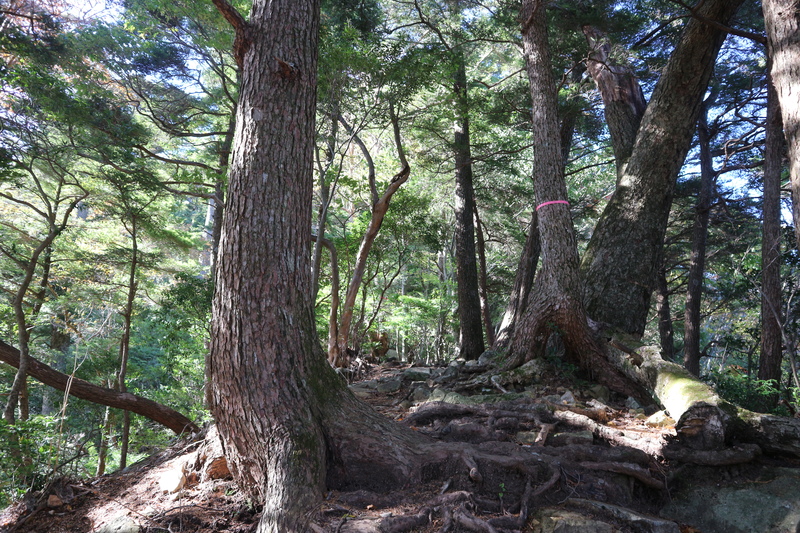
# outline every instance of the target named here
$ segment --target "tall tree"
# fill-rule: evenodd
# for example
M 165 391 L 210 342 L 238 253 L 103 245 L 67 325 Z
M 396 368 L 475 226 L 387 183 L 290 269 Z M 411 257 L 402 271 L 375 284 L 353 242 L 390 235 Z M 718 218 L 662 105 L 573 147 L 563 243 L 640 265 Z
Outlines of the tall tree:
M 796 0 L 763 0 L 762 5 L 768 43 L 768 53 L 770 57 L 772 82 L 777 93 L 789 158 L 789 170 L 792 193 L 792 210 L 795 230 L 796 246 L 800 250 L 800 100 L 796 91 L 800 83 L 800 10 Z
M 684 367 L 695 376 L 699 376 L 701 351 L 700 347 L 701 305 L 705 274 L 706 250 L 709 222 L 716 179 L 716 175 L 713 165 L 710 142 L 715 135 L 708 123 L 709 108 L 715 98 L 716 90 L 704 101 L 698 123 L 698 132 L 700 156 L 700 187 L 695 212 L 692 237 L 692 247 L 689 267 L 684 326 Z
M 547 31 L 546 3 L 538 0 L 526 0 L 523 4 L 521 14 L 524 51 L 531 90 L 532 105 L 534 164 L 532 176 L 536 195 L 542 254 L 542 268 L 537 274 L 526 311 L 516 328 L 511 347 L 510 367 L 540 355 L 550 335 L 557 332 L 561 335 L 569 357 L 586 369 L 592 369 L 596 377 L 617 391 L 642 398 L 647 394 L 632 384 L 610 365 L 590 332 L 581 300 L 581 285 L 578 270 L 579 261 L 564 177 L 563 154 L 560 144 L 552 140 L 560 138 L 557 111 L 557 88 L 553 77 Z
M 643 335 L 652 291 L 653 291 L 676 180 L 690 146 L 701 103 L 713 70 L 715 60 L 726 34 L 708 21 L 725 25 L 731 20 L 743 0 L 712 0 L 700 2 L 692 14 L 703 19 L 693 18 L 689 21 L 658 82 L 643 117 L 633 150 L 613 196 L 601 215 L 582 261 L 581 269 L 585 282 L 584 297 L 590 317 L 632 334 Z
M 782 357 L 781 276 L 781 252 L 780 248 L 781 234 L 781 179 L 783 164 L 784 143 L 781 128 L 781 116 L 777 93 L 768 75 L 767 77 L 768 90 L 767 101 L 766 134 L 764 153 L 762 217 L 761 284 L 761 337 L 758 379 L 774 381 L 775 386 L 780 383 Z
M 234 52 L 242 72 L 234 148 L 229 175 L 229 187 L 216 281 L 209 367 L 209 402 L 236 479 L 264 508 L 259 532 L 307 532 L 311 512 L 321 495 L 327 475 L 330 484 L 360 483 L 367 487 L 390 486 L 415 475 L 419 465 L 410 451 L 421 438 L 393 424 L 356 400 L 328 364 L 316 335 L 310 289 L 311 275 L 309 247 L 313 182 L 313 150 L 319 8 L 319 1 L 298 3 L 290 0 L 255 1 L 248 21 L 225 0 L 213 1 L 237 31 Z

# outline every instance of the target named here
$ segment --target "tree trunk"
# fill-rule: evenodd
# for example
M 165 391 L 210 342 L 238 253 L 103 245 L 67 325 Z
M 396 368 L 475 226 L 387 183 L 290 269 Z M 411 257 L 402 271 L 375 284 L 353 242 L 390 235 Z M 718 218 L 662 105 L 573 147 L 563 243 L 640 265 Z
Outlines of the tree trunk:
M 541 250 L 540 242 L 538 218 L 536 211 L 534 211 L 528 229 L 526 241 L 518 265 L 514 283 L 493 348 L 507 348 L 512 338 L 517 324 L 527 307 L 529 294 L 534 280 Z
M 475 206 L 474 213 L 474 220 L 477 239 L 476 240 L 476 247 L 479 263 L 479 278 L 480 304 L 487 344 L 492 347 L 495 343 L 495 335 L 491 315 L 491 311 L 488 296 L 488 279 L 485 248 L 485 241 L 482 224 L 478 213 L 477 206 Z
M 559 139 L 556 86 L 553 78 L 547 34 L 545 2 L 538 0 L 524 0 L 521 13 L 523 44 L 532 97 L 532 118 L 535 125 L 533 144 L 534 157 L 533 180 L 537 201 L 543 262 L 532 289 L 532 298 L 515 332 L 511 348 L 509 366 L 516 366 L 540 354 L 551 333 L 558 332 L 563 340 L 568 356 L 579 363 L 582 368 L 593 371 L 597 379 L 616 391 L 641 398 L 649 396 L 644 390 L 635 386 L 607 361 L 589 329 L 580 297 L 581 292 L 576 241 L 568 203 L 560 143 L 552 141 Z
M 685 309 L 684 328 L 684 365 L 695 377 L 700 375 L 700 344 L 701 308 L 705 268 L 707 234 L 716 176 L 713 166 L 710 144 L 713 135 L 709 128 L 707 118 L 709 101 L 713 99 L 713 94 L 704 104 L 698 124 L 701 182 L 695 213 Z
M 369 166 L 369 183 L 371 192 L 372 204 L 371 208 L 372 216 L 361 242 L 351 278 L 342 307 L 341 319 L 338 329 L 338 337 L 334 351 L 329 353 L 328 359 L 330 363 L 336 366 L 345 366 L 348 362 L 345 356 L 351 333 L 352 323 L 356 300 L 363 281 L 363 277 L 366 270 L 368 256 L 374 242 L 377 237 L 390 204 L 391 198 L 407 180 L 410 174 L 410 169 L 400 142 L 399 123 L 392 108 L 390 112 L 400 162 L 402 166 L 400 172 L 393 177 L 383 194 L 379 197 L 377 191 L 375 169 L 374 164 L 367 148 L 341 116 L 340 121 L 356 143 L 361 149 Z
M 340 488 L 355 482 L 365 488 L 393 487 L 419 478 L 412 457 L 423 438 L 390 422 L 356 400 L 327 362 L 316 335 L 310 287 L 311 271 L 309 243 L 313 186 L 313 154 L 319 1 L 261 0 L 254 2 L 249 22 L 223 0 L 213 1 L 236 30 L 236 53 L 242 68 L 235 146 L 229 174 L 229 188 L 214 299 L 210 357 L 210 403 L 232 471 L 241 488 L 264 507 L 258 532 L 305 532 L 326 484 Z
M 633 150 L 613 197 L 602 214 L 594 231 L 581 265 L 585 283 L 584 298 L 589 316 L 635 335 L 643 335 L 647 317 L 651 293 L 655 284 L 657 270 L 660 266 L 662 247 L 676 179 L 690 145 L 704 93 L 713 70 L 714 62 L 725 35 L 722 31 L 696 19 L 690 19 L 656 86 L 642 120 Z M 699 15 L 726 25 L 743 0 L 707 0 L 700 3 Z
M 469 360 L 476 360 L 485 349 L 481 320 L 481 313 L 475 245 L 475 230 L 473 222 L 473 213 L 475 206 L 473 183 L 469 114 L 469 103 L 464 56 L 459 52 L 454 54 L 456 67 L 453 91 L 456 114 L 453 146 L 456 170 L 455 209 L 455 232 L 458 311 L 460 329 L 459 356 Z
M 781 259 L 780 243 L 781 237 L 781 177 L 784 146 L 781 125 L 781 115 L 776 92 L 768 75 L 768 94 L 765 151 L 764 156 L 762 250 L 761 265 L 762 269 L 761 304 L 761 340 L 758 379 L 773 381 L 776 387 L 780 385 L 782 356 L 781 279 L 780 275 Z
M 129 267 L 129 276 L 125 306 L 121 313 L 123 320 L 123 329 L 119 347 L 119 368 L 116 381 L 116 389 L 122 393 L 127 392 L 126 377 L 130 351 L 130 342 L 132 318 L 138 283 L 136 279 L 139 258 L 138 249 L 138 231 L 137 214 L 131 214 L 130 221 L 123 222 L 132 240 L 131 259 Z M 123 470 L 127 465 L 127 459 L 130 431 L 130 411 L 123 410 L 123 423 L 120 444 L 120 456 L 119 469 Z
M 664 357 L 669 361 L 673 361 L 675 356 L 674 351 L 674 331 L 669 299 L 670 294 L 667 282 L 665 269 L 662 267 L 658 273 L 656 291 L 656 311 L 658 319 L 658 326 L 661 351 Z
M 121 393 L 115 390 L 104 388 L 58 371 L 32 357 L 29 357 L 28 375 L 48 386 L 67 392 L 72 396 L 102 405 L 120 409 L 126 409 L 134 413 L 139 414 L 160 424 L 179 434 L 186 432 L 196 432 L 200 429 L 188 418 L 170 408 L 145 398 L 129 393 Z M 0 340 L 0 361 L 17 368 L 20 364 L 20 351 Z
M 764 0 L 762 4 L 768 43 L 768 48 L 771 64 L 770 72 L 780 105 L 780 113 L 782 118 L 784 135 L 788 150 L 790 175 L 792 194 L 792 210 L 797 249 L 800 249 L 800 96 L 797 91 L 800 86 L 800 13 L 796 0 Z
M 587 39 L 590 50 L 587 67 L 601 94 L 604 104 L 604 112 L 610 135 L 615 156 L 618 179 L 622 177 L 627 162 L 632 152 L 636 136 L 647 104 L 643 93 L 637 79 L 628 68 L 610 63 L 611 46 L 604 34 L 591 26 L 585 25 L 583 31 Z
M 764 450 L 772 453 L 790 454 L 800 458 L 800 419 L 775 416 L 755 413 L 735 406 L 722 399 L 711 387 L 698 379 L 681 366 L 663 359 L 657 347 L 639 345 L 634 338 L 620 335 L 621 343 L 613 338 L 612 344 L 625 347 L 624 351 L 611 350 L 616 366 L 626 372 L 628 376 L 653 392 L 657 400 L 677 422 L 676 427 L 678 439 L 682 444 L 696 451 L 716 450 L 742 442 L 756 444 Z M 691 461 L 691 455 L 683 457 Z

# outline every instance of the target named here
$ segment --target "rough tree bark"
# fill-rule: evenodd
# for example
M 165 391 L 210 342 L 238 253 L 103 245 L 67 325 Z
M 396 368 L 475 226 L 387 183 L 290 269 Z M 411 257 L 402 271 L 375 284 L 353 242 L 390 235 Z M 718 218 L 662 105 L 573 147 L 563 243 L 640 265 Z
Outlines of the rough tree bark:
M 702 291 L 703 293 L 708 227 L 716 179 L 711 152 L 710 142 L 714 135 L 709 127 L 707 117 L 709 107 L 714 98 L 714 92 L 704 103 L 697 126 L 700 152 L 700 187 L 695 212 L 685 308 L 684 319 L 684 365 L 694 376 L 700 376 L 700 338 Z
M 152 420 L 168 428 L 178 434 L 185 432 L 196 432 L 200 429 L 188 418 L 168 407 L 145 398 L 129 393 L 101 387 L 58 371 L 32 357 L 29 357 L 28 375 L 49 386 L 61 391 L 67 391 L 71 396 L 109 407 L 128 410 Z M 0 340 L 0 360 L 16 368 L 20 365 L 20 351 Z
M 647 103 L 638 81 L 629 68 L 611 63 L 610 58 L 611 45 L 604 34 L 591 26 L 585 25 L 583 31 L 587 39 L 590 50 L 587 67 L 601 94 L 604 104 L 604 112 L 610 135 L 615 156 L 618 179 L 622 177 L 627 162 L 632 152 L 635 140 Z
M 764 163 L 762 212 L 763 216 L 762 228 L 761 283 L 761 337 L 758 379 L 765 380 L 773 380 L 775 385 L 780 384 L 782 356 L 782 334 L 781 303 L 782 293 L 780 272 L 781 262 L 780 242 L 781 238 L 781 176 L 783 165 L 784 142 L 781 127 L 781 116 L 776 91 L 768 75 L 768 93 Z
M 508 366 L 516 366 L 540 354 L 551 334 L 557 332 L 561 335 L 568 356 L 579 363 L 582 368 L 592 371 L 597 379 L 616 391 L 640 398 L 650 396 L 644 389 L 635 385 L 608 362 L 590 331 L 582 304 L 576 241 L 568 203 L 559 136 L 556 84 L 553 77 L 547 33 L 545 1 L 527 0 L 523 2 L 521 14 L 524 55 L 531 88 L 533 122 L 536 126 L 533 133 L 534 168 L 532 173 L 539 219 L 542 256 L 542 267 L 535 280 L 527 308 L 515 331 Z
M 661 250 L 676 179 L 690 145 L 702 99 L 712 72 L 715 59 L 725 36 L 722 31 L 696 19 L 691 19 L 662 73 L 643 117 L 633 150 L 613 197 L 602 214 L 596 226 L 581 265 L 585 283 L 584 296 L 587 313 L 593 318 L 635 335 L 643 334 L 648 312 L 650 299 L 660 262 Z M 698 13 L 706 19 L 727 24 L 743 0 L 704 0 L 698 6 Z
M 661 352 L 666 359 L 672 361 L 674 358 L 674 331 L 669 298 L 670 294 L 664 267 L 662 266 L 657 275 L 656 296 L 656 311 L 658 319 L 658 327 Z
M 762 6 L 767 34 L 768 52 L 771 62 L 771 76 L 780 104 L 780 112 L 782 117 L 784 134 L 788 150 L 790 175 L 792 194 L 792 209 L 795 231 L 796 245 L 800 250 L 800 7 L 797 0 L 763 0 Z
M 316 337 L 310 287 L 311 275 L 308 241 L 311 230 L 314 125 L 319 9 L 319 1 L 260 0 L 253 3 L 249 22 L 223 0 L 213 1 L 236 30 L 235 50 L 242 72 L 237 123 L 213 309 L 209 400 L 233 474 L 244 491 L 264 506 L 259 532 L 305 532 L 324 486 L 340 488 L 356 485 L 372 490 L 396 486 L 419 478 L 418 466 L 424 456 L 419 444 L 424 438 L 387 420 L 356 400 L 331 368 Z
M 459 345 L 459 356 L 469 360 L 477 359 L 485 349 L 483 336 L 476 256 L 473 214 L 475 207 L 471 151 L 469 112 L 469 102 L 466 75 L 465 59 L 460 52 L 454 52 L 455 70 L 453 92 L 456 113 L 453 148 L 455 163 L 455 229 L 457 289 L 460 340 Z

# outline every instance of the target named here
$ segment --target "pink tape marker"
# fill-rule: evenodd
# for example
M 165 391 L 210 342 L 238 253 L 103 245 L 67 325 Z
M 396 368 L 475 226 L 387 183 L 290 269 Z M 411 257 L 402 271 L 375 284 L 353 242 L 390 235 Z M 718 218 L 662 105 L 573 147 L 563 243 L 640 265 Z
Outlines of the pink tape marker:
M 569 202 L 564 200 L 556 200 L 552 201 L 544 202 L 536 207 L 536 211 L 545 206 L 553 204 L 564 204 L 569 205 Z

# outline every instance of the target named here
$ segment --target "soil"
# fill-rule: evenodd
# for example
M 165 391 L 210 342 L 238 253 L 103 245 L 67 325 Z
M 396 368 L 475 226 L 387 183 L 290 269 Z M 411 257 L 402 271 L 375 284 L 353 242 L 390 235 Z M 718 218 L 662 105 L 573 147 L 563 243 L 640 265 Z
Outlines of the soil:
M 449 403 L 423 400 L 419 396 L 434 392 L 434 398 L 445 396 L 445 390 L 460 390 L 463 399 L 482 368 L 457 367 L 458 372 L 433 367 L 427 381 L 412 381 L 403 373 L 409 366 L 392 362 L 364 367 L 350 388 L 382 414 L 443 441 L 466 441 L 476 448 L 473 471 L 431 477 L 431 482 L 411 485 L 390 494 L 330 491 L 321 505 L 312 531 L 332 533 L 394 531 L 544 531 L 537 509 L 575 510 L 588 520 L 598 517 L 622 531 L 632 530 L 614 513 L 584 503 L 600 502 L 644 515 L 654 514 L 668 501 L 670 473 L 682 467 L 646 450 L 660 449 L 674 439 L 675 431 L 669 420 L 657 427 L 649 416 L 656 408 L 640 408 L 624 398 L 606 398 L 607 393 L 552 370 L 545 385 L 528 386 L 495 384 L 476 390 L 487 403 Z M 242 495 L 228 473 L 215 429 L 211 427 L 191 438 L 176 441 L 171 447 L 125 470 L 93 479 L 56 479 L 43 491 L 13 505 L 0 513 L 0 533 L 45 532 L 219 532 L 242 533 L 256 530 L 260 509 Z M 539 458 L 542 476 L 500 474 L 492 457 L 516 458 L 526 454 Z M 627 440 L 621 445 L 614 435 Z M 529 510 L 524 501 L 534 502 Z M 681 531 L 694 531 L 685 525 Z

